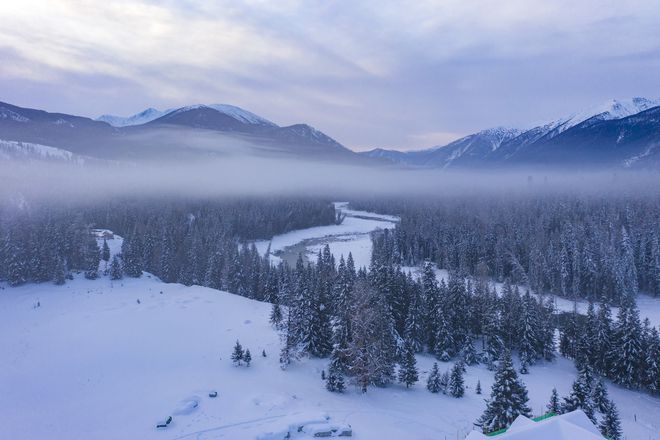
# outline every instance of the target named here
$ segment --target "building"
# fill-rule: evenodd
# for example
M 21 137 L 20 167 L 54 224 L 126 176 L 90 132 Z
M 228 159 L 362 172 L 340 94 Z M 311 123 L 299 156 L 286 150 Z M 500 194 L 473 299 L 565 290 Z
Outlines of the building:
M 603 440 L 604 438 L 596 427 L 583 411 L 577 410 L 565 414 L 557 415 L 533 420 L 521 415 L 517 417 L 510 427 L 502 432 L 485 435 L 478 431 L 473 431 L 467 436 L 465 440 L 481 440 L 485 439 L 506 440 Z

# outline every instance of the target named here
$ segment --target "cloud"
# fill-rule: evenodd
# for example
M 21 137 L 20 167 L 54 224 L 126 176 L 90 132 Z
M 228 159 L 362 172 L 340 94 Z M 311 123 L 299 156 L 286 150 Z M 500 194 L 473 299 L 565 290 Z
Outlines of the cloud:
M 499 1 L 419 0 L 402 6 L 401 2 L 368 0 L 349 2 L 319 0 L 247 1 L 161 1 L 24 0 L 20 2 L 0 2 L 0 55 L 0 89 L 18 104 L 95 116 L 102 113 L 133 113 L 148 106 L 167 107 L 199 102 L 224 102 L 240 105 L 282 124 L 308 122 L 351 146 L 399 146 L 422 139 L 420 133 L 465 133 L 496 125 L 524 125 L 531 120 L 543 120 L 617 96 L 654 95 L 660 87 L 657 76 L 658 58 L 643 55 L 660 52 L 660 11 L 655 0 L 599 0 L 571 1 L 511 0 Z

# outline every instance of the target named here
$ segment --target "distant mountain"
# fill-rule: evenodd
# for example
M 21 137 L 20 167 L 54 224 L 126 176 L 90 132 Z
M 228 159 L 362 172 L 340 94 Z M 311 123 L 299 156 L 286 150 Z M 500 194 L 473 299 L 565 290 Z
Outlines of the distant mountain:
M 160 111 L 153 108 L 149 108 L 141 112 L 128 117 L 124 117 L 111 115 L 103 115 L 95 120 L 105 122 L 115 127 L 122 127 L 140 125 L 161 117 L 170 111 Z
M 238 107 L 226 104 L 214 104 L 210 105 L 199 104 L 178 108 L 174 108 L 161 111 L 154 108 L 149 108 L 131 116 L 126 117 L 111 115 L 102 115 L 95 120 L 105 122 L 115 127 L 122 127 L 142 125 L 174 113 L 179 116 L 193 110 L 208 108 L 225 115 L 241 123 L 246 124 L 276 127 L 274 123 L 253 113 Z M 176 121 L 179 118 L 173 118 L 172 121 Z M 160 122 L 166 122 L 166 119 Z
M 286 155 L 301 158 L 325 158 L 364 163 L 369 161 L 313 127 L 303 124 L 281 127 L 262 117 L 241 108 L 225 104 L 195 105 L 162 111 L 151 108 L 127 118 L 105 115 L 96 120 L 82 117 L 24 108 L 0 102 L 0 139 L 46 145 L 83 155 L 117 160 L 142 158 L 195 157 L 232 154 Z
M 628 100 L 611 100 L 599 106 L 524 130 L 501 128 L 485 130 L 465 137 L 444 146 L 411 152 L 377 149 L 362 153 L 373 158 L 383 158 L 395 163 L 417 167 L 440 168 L 496 168 L 521 166 L 532 167 L 558 166 L 563 167 L 658 167 L 656 156 L 660 140 L 660 124 L 656 118 L 660 107 L 660 100 L 651 100 L 643 98 L 633 98 Z
M 373 158 L 381 158 L 411 166 L 440 168 L 470 166 L 480 162 L 483 158 L 499 148 L 503 143 L 520 135 L 521 131 L 517 129 L 501 127 L 489 129 L 458 139 L 445 146 L 423 150 L 404 152 L 392 150 L 377 149 L 362 153 Z

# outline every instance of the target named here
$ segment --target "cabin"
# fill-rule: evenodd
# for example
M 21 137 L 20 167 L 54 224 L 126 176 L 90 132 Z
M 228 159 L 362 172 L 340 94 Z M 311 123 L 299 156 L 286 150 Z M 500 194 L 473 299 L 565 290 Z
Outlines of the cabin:
M 510 427 L 493 433 L 483 434 L 478 431 L 472 431 L 464 440 L 482 440 L 486 439 L 505 440 L 603 440 L 604 438 L 597 428 L 581 409 L 564 414 L 558 415 L 551 414 L 533 419 L 520 415 L 516 418 Z

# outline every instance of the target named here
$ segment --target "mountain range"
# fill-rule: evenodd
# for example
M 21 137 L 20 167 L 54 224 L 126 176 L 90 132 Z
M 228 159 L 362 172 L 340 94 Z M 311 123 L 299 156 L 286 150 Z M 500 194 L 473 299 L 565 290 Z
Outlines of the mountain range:
M 612 100 L 602 105 L 524 130 L 501 127 L 484 130 L 464 137 L 445 145 L 417 151 L 398 151 L 379 148 L 361 153 L 366 156 L 388 160 L 393 163 L 414 167 L 453 169 L 468 168 L 537 167 L 585 168 L 592 167 L 658 167 L 660 163 L 660 100 L 651 100 L 643 98 L 634 98 L 627 100 Z
M 164 110 L 150 108 L 129 117 L 104 115 L 96 119 L 21 107 L 0 102 L 0 141 L 6 141 L 4 157 L 24 157 L 31 152 L 56 148 L 80 156 L 111 160 L 203 158 L 210 156 L 245 154 L 273 157 L 289 157 L 414 168 L 461 169 L 497 169 L 521 167 L 588 168 L 660 168 L 660 100 L 634 98 L 626 100 L 612 100 L 593 108 L 526 129 L 498 127 L 480 131 L 444 145 L 416 151 L 399 151 L 378 148 L 367 152 L 356 153 L 322 132 L 306 124 L 280 126 L 269 120 L 239 107 L 226 104 L 200 104 Z M 21 147 L 20 154 L 15 150 L 24 144 L 40 145 L 38 149 Z
M 0 140 L 29 143 L 66 150 L 76 154 L 106 159 L 123 160 L 159 158 L 204 158 L 210 155 L 248 154 L 326 159 L 363 163 L 374 161 L 350 150 L 320 131 L 306 124 L 298 124 L 282 127 L 266 119 L 235 106 L 219 104 L 213 105 L 195 105 L 161 111 L 151 108 L 127 118 L 105 115 L 95 120 L 89 118 L 20 107 L 0 102 Z

